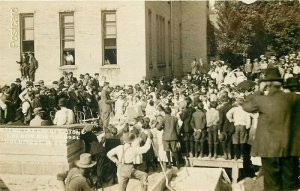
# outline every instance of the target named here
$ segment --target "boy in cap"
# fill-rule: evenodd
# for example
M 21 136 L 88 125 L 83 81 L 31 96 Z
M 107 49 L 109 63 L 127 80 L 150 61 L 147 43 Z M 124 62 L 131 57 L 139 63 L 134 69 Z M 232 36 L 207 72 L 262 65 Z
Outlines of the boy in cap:
M 212 153 L 213 143 L 214 145 L 214 157 L 216 160 L 217 156 L 218 135 L 218 131 L 217 129 L 219 121 L 219 112 L 216 108 L 217 106 L 217 102 L 213 101 L 210 104 L 210 108 L 208 109 L 206 113 L 206 117 L 208 133 L 208 137 L 209 153 L 208 157 L 210 158 L 212 157 Z
M 242 160 L 244 155 L 245 149 L 245 144 L 247 143 L 248 139 L 248 134 L 247 129 L 249 129 L 251 125 L 251 119 L 250 114 L 243 110 L 242 106 L 241 106 L 244 101 L 244 97 L 238 97 L 236 101 L 237 106 L 232 108 L 227 112 L 226 116 L 229 121 L 229 122 L 234 123 L 235 128 L 234 133 L 232 137 L 232 140 L 234 148 L 234 159 L 237 160 L 239 153 Z
M 194 134 L 195 150 L 195 157 L 203 157 L 203 152 L 206 130 L 205 128 L 206 124 L 206 117 L 204 111 L 203 112 L 204 106 L 202 102 L 199 102 L 196 107 L 196 111 L 192 114 L 191 125 L 194 130 Z M 200 153 L 199 155 L 197 154 Z

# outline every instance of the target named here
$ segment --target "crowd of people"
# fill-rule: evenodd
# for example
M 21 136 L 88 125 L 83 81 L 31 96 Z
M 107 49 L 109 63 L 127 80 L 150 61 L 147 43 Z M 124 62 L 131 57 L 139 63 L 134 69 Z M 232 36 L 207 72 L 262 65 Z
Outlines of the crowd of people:
M 0 92 L 1 123 L 11 125 L 29 125 L 33 126 L 48 125 L 63 125 L 75 123 L 80 123 L 82 119 L 99 118 L 99 122 L 105 133 L 104 142 L 113 139 L 113 146 L 106 150 L 109 159 L 116 163 L 138 166 L 145 165 L 147 173 L 151 168 L 155 170 L 159 161 L 164 162 L 165 167 L 175 166 L 180 167 L 182 156 L 216 158 L 221 156 L 226 160 L 237 159 L 244 159 L 250 156 L 248 146 L 253 144 L 257 147 L 257 137 L 255 132 L 261 121 L 261 116 L 265 117 L 268 110 L 272 110 L 272 106 L 268 105 L 267 111 L 252 103 L 253 99 L 244 99 L 260 92 L 267 95 L 266 87 L 277 86 L 285 92 L 299 92 L 300 52 L 290 54 L 281 58 L 261 56 L 253 60 L 247 59 L 246 63 L 233 70 L 229 65 L 220 60 L 203 63 L 202 59 L 194 59 L 191 64 L 191 72 L 180 79 L 163 77 L 158 79 L 142 80 L 138 84 L 112 87 L 108 81 L 97 73 L 91 75 L 87 73 L 76 78 L 72 72 L 63 72 L 62 77 L 47 87 L 42 80 L 38 81 L 30 80 L 26 82 L 25 86 L 21 85 L 21 79 L 17 78 L 13 84 L 1 87 Z M 137 148 L 126 156 L 123 151 L 126 146 L 113 148 L 123 143 Z M 101 157 L 90 148 L 86 151 L 97 157 L 92 159 L 103 165 Z M 145 174 L 136 171 L 135 177 L 140 178 L 144 188 L 146 180 Z M 129 177 L 123 175 L 120 190 L 125 190 Z M 87 144 L 99 140 L 94 138 L 83 138 Z M 264 123 L 274 124 L 270 119 L 266 118 Z M 97 172 L 100 177 L 103 169 Z M 261 83 L 269 80 L 273 83 Z M 266 157 L 281 157 L 272 155 Z M 92 132 L 91 128 L 85 132 Z M 261 161 L 266 164 L 266 159 Z M 131 170 L 132 166 L 125 171 Z M 272 81 L 281 83 L 279 85 Z M 148 140 L 149 136 L 153 141 Z

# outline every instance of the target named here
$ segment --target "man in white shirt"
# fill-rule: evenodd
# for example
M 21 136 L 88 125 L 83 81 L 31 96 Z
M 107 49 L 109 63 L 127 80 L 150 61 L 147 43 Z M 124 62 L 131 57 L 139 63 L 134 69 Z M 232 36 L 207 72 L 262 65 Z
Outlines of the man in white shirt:
M 67 52 L 67 55 L 65 57 L 66 65 L 73 65 L 74 63 L 74 59 L 73 55 L 70 54 L 70 52 Z
M 143 191 L 147 191 L 148 178 L 148 174 L 144 172 L 138 170 L 134 168 L 133 163 L 134 159 L 135 161 L 136 156 L 147 152 L 150 148 L 151 144 L 152 135 L 150 131 L 148 131 L 148 137 L 145 144 L 141 147 L 133 146 L 131 144 L 136 138 L 135 134 L 133 133 L 128 133 L 128 134 L 124 139 L 125 144 L 124 145 L 120 145 L 114 148 L 107 153 L 108 158 L 115 163 L 118 167 L 117 174 L 118 178 L 119 190 L 122 191 L 126 191 L 126 188 L 130 178 L 134 178 L 140 180 L 141 186 Z
M 62 99 L 59 99 L 58 105 L 61 109 L 60 110 L 56 112 L 55 117 L 53 121 L 54 124 L 59 125 L 66 125 L 73 124 L 75 120 L 74 119 L 74 114 L 72 110 L 67 108 L 66 107 L 66 99 L 64 98 L 60 98 Z
M 250 114 L 243 110 L 241 106 L 244 100 L 242 97 L 238 97 L 236 101 L 237 105 L 238 106 L 232 108 L 227 112 L 226 116 L 229 121 L 234 123 L 235 129 L 234 133 L 232 137 L 232 141 L 234 148 L 234 159 L 237 160 L 239 154 L 239 150 L 240 152 L 240 158 L 243 159 L 244 151 L 244 146 L 246 142 L 247 144 L 248 139 L 248 135 L 247 131 L 251 126 L 251 118 Z M 239 149 L 239 145 L 240 146 L 240 150 Z

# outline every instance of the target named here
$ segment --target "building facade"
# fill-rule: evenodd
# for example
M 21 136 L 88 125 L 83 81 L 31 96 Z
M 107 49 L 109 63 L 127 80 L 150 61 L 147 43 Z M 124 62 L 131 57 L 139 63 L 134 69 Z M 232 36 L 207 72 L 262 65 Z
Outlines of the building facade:
M 36 73 L 36 80 L 43 79 L 46 83 L 58 79 L 63 71 L 71 71 L 76 75 L 88 73 L 93 74 L 97 72 L 104 76 L 114 84 L 127 84 L 137 82 L 144 78 L 148 79 L 153 77 L 168 76 L 174 75 L 178 76 L 190 71 L 190 64 L 193 57 L 206 59 L 206 38 L 207 2 L 197 1 L 73 1 L 53 2 L 49 1 L 23 2 L 6 2 L 0 2 L 0 50 L 0 83 L 8 83 L 20 76 L 19 65 L 15 62 L 20 60 L 22 53 L 33 52 L 40 65 Z

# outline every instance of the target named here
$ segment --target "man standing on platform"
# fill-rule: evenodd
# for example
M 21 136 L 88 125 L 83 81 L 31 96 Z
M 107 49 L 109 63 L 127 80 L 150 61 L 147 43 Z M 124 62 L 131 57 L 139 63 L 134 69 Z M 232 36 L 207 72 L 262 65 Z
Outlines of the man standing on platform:
M 196 107 L 196 111 L 192 114 L 191 125 L 194 130 L 194 134 L 195 150 L 195 155 L 193 156 L 198 157 L 198 155 L 201 159 L 203 157 L 204 145 L 204 144 L 206 137 L 206 128 L 205 130 L 206 124 L 206 116 L 204 110 L 203 112 L 204 106 L 202 102 L 199 102 Z
M 29 68 L 28 63 L 28 59 L 25 52 L 24 53 L 23 51 L 21 60 L 20 62 L 16 61 L 19 65 L 20 63 L 21 77 L 22 79 L 26 79 L 28 76 L 28 70 Z
M 232 105 L 228 96 L 229 95 L 223 95 L 221 98 L 222 106 L 218 109 L 219 113 L 219 118 L 220 118 L 218 126 L 218 134 L 219 140 L 221 143 L 223 151 L 223 157 L 226 161 L 227 159 L 231 160 L 232 159 L 231 154 L 231 150 L 232 140 L 231 140 L 233 132 L 234 132 L 234 127 L 233 123 L 230 123 L 226 116 L 226 114 L 232 107 Z M 224 138 L 222 139 L 220 141 L 220 138 Z
M 231 108 L 227 113 L 226 116 L 230 123 L 234 123 L 234 132 L 232 138 L 232 140 L 234 148 L 234 159 L 236 160 L 240 157 L 243 161 L 243 159 L 245 152 L 245 144 L 247 143 L 248 139 L 248 133 L 247 128 L 248 130 L 251 126 L 251 119 L 250 114 L 244 111 L 241 105 L 244 101 L 244 97 L 238 97 L 236 100 L 236 107 Z
M 165 112 L 165 116 L 164 117 L 159 123 L 156 127 L 159 130 L 163 128 L 163 132 L 162 137 L 164 152 L 165 150 L 169 164 L 171 160 L 172 162 L 171 157 L 174 156 L 175 160 L 173 160 L 175 165 L 173 166 L 177 165 L 179 168 L 179 161 L 178 150 L 180 145 L 179 144 L 179 129 L 178 120 L 175 116 L 171 116 L 171 109 L 170 107 L 166 107 L 164 111 Z M 171 167 L 170 163 L 168 167 Z
M 284 93 L 281 89 L 283 81 L 278 68 L 267 68 L 265 77 L 260 84 L 259 91 L 248 97 L 242 106 L 245 111 L 253 113 L 259 112 L 258 122 L 254 142 L 252 146 L 251 155 L 254 156 L 260 156 L 262 161 L 262 168 L 264 175 L 264 191 L 280 191 L 297 190 L 298 176 L 297 170 L 300 153 L 299 140 L 295 137 L 299 137 L 300 133 L 299 124 L 295 125 L 294 122 L 300 117 L 293 114 L 299 112 L 299 108 L 296 107 L 300 100 L 299 95 L 292 93 Z
M 34 58 L 32 51 L 29 55 L 29 80 L 31 81 L 35 81 L 35 73 L 38 68 L 38 62 L 35 57 Z
M 111 100 L 110 96 L 111 90 L 107 81 L 106 83 L 105 81 L 104 86 L 102 89 L 101 95 L 101 99 L 98 103 L 99 107 L 99 111 L 100 117 L 103 127 L 103 129 L 105 133 L 109 132 L 108 127 L 110 119 L 110 115 L 112 111 L 112 105 L 114 102 L 114 100 Z

